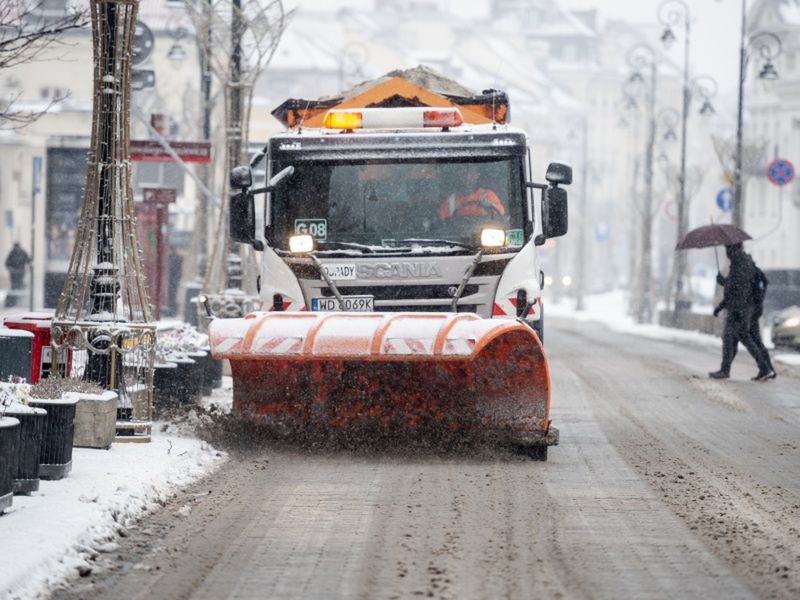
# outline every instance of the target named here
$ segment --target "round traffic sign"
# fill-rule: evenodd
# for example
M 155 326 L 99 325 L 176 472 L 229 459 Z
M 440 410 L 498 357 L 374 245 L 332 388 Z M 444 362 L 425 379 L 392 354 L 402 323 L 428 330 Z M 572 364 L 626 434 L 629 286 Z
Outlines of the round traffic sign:
M 788 184 L 793 180 L 795 173 L 795 169 L 791 162 L 785 159 L 777 159 L 772 161 L 767 168 L 767 176 L 770 182 L 778 186 L 782 186 Z
M 721 210 L 726 212 L 732 210 L 734 196 L 733 191 L 731 188 L 726 187 L 721 189 L 718 193 L 716 197 L 716 204 Z
M 154 44 L 154 35 L 151 29 L 141 21 L 136 21 L 134 34 L 132 54 L 132 65 L 137 66 L 144 62 L 149 57 L 152 52 Z

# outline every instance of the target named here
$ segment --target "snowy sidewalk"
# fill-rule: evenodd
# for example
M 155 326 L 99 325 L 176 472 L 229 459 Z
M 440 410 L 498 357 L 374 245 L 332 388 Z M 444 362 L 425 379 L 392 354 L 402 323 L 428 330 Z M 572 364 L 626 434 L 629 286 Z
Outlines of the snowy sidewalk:
M 225 456 L 198 439 L 173 433 L 170 426 L 166 433 L 159 431 L 163 428 L 159 422 L 154 427 L 153 442 L 146 444 L 113 444 L 110 450 L 74 448 L 72 470 L 67 478 L 57 481 L 42 481 L 39 491 L 30 496 L 14 496 L 13 504 L 0 519 L 0 598 L 25 599 L 45 595 L 50 586 L 76 574 L 89 575 L 93 556 L 100 552 L 112 552 L 116 547 L 114 540 L 138 517 L 154 508 L 181 488 L 215 469 L 225 460 Z
M 651 324 L 637 324 L 627 313 L 627 297 L 621 290 L 607 293 L 587 296 L 584 302 L 585 310 L 576 312 L 574 299 L 564 300 L 558 303 L 544 299 L 546 316 L 564 317 L 579 321 L 589 321 L 600 322 L 608 326 L 611 330 L 650 338 L 716 348 L 721 348 L 721 339 L 715 336 L 693 331 L 677 329 Z M 773 362 L 796 366 L 800 366 L 800 353 L 775 352 L 770 340 L 769 329 L 764 329 L 763 336 L 765 344 L 769 349 Z

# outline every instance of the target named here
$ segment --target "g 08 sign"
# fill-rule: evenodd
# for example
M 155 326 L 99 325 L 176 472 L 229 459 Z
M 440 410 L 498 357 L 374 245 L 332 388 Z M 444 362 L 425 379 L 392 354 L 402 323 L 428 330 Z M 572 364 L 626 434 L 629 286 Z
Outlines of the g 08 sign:
M 295 234 L 307 234 L 318 240 L 325 240 L 327 237 L 327 223 L 326 219 L 295 219 Z

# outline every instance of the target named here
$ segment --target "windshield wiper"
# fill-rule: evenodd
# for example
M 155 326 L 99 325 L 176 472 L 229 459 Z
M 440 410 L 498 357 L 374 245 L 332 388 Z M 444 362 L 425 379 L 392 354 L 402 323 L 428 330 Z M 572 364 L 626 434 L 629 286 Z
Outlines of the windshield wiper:
M 451 240 L 443 239 L 413 238 L 406 238 L 408 239 L 394 240 L 397 244 L 414 244 L 424 246 L 424 245 L 441 246 L 453 246 L 471 251 L 476 250 L 473 246 L 460 242 Z
M 356 243 L 331 240 L 316 240 L 316 244 L 321 248 L 326 246 L 328 247 L 346 249 L 352 249 L 361 251 L 364 253 L 376 253 L 376 249 L 372 246 Z

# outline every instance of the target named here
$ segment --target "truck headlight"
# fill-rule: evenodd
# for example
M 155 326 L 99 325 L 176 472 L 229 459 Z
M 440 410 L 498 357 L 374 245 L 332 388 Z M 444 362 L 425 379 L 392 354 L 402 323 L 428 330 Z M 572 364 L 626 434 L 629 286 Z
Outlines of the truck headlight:
M 491 228 L 485 228 L 481 230 L 481 247 L 494 248 L 503 247 L 505 242 L 505 232 L 503 229 Z
M 305 234 L 298 234 L 290 237 L 289 242 L 289 248 L 291 253 L 298 254 L 311 252 L 314 248 L 314 239 L 311 235 Z

